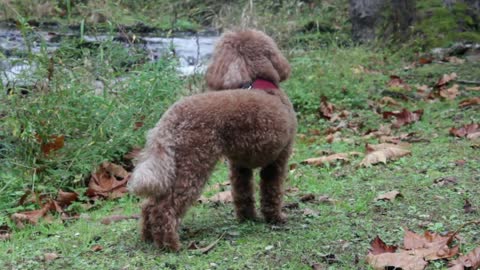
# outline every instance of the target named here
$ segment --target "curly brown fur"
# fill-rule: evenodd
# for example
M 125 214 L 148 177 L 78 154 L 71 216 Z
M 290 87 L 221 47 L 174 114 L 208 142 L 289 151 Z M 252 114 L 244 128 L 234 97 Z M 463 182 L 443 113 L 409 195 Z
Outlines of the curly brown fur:
M 280 223 L 285 221 L 285 215 L 281 212 L 283 192 L 283 185 L 297 125 L 294 110 L 286 94 L 279 89 L 265 91 L 237 89 L 242 84 L 259 78 L 272 81 L 277 84 L 289 76 L 290 66 L 271 38 L 256 30 L 224 33 L 216 47 L 212 63 L 207 70 L 206 79 L 209 87 L 214 90 L 229 90 L 210 92 L 187 97 L 179 101 L 167 110 L 155 127 L 149 132 L 146 145 L 129 183 L 129 189 L 136 194 L 148 198 L 142 209 L 142 236 L 145 241 L 153 241 L 157 247 L 175 250 L 181 249 L 177 230 L 184 214 L 200 195 L 218 160 L 223 156 L 229 160 L 230 178 L 235 208 L 239 220 L 256 219 L 254 195 L 253 169 L 261 168 L 260 177 L 261 211 L 267 222 Z

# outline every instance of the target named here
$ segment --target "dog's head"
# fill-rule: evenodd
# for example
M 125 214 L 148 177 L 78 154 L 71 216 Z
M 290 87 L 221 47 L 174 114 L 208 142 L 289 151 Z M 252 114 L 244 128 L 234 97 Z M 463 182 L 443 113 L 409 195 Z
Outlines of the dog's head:
M 213 90 L 239 89 L 243 84 L 251 82 L 256 79 L 261 79 L 268 80 L 276 84 L 288 78 L 290 74 L 290 66 L 287 60 L 282 54 L 273 40 L 263 32 L 255 30 L 241 30 L 243 31 L 229 32 L 222 35 L 215 48 L 213 55 L 212 61 L 207 70 L 206 75 L 206 80 L 209 88 Z

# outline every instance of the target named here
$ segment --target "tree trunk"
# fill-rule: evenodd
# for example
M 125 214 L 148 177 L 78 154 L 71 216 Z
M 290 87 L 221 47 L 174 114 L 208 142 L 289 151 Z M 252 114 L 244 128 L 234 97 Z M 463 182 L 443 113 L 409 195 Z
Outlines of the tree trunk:
M 380 0 L 350 0 L 350 16 L 352 24 L 352 38 L 355 42 L 364 43 L 374 40 L 376 36 L 375 30 L 379 22 L 380 14 L 384 1 Z
M 408 38 L 410 33 L 410 27 L 413 23 L 415 19 L 415 10 L 416 0 L 391 0 L 391 12 L 393 27 L 393 33 L 396 38 L 400 40 L 404 40 Z
M 350 0 L 350 16 L 352 24 L 352 39 L 356 42 L 365 43 L 374 40 L 377 36 L 379 26 L 382 26 L 384 32 L 380 36 L 387 38 L 393 35 L 397 39 L 403 39 L 407 38 L 410 32 L 410 27 L 413 23 L 415 18 L 415 12 L 416 0 L 392 0 L 388 1 L 380 0 Z

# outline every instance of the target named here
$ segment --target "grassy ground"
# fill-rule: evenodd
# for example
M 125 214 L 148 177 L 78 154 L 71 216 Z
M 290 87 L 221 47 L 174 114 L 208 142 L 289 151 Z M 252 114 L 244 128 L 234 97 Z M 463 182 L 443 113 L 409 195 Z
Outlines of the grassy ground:
M 97 202 L 97 207 L 83 212 L 80 220 L 62 223 L 56 219 L 23 229 L 15 229 L 11 241 L 0 241 L 0 264 L 6 269 L 245 269 L 311 269 L 314 263 L 326 269 L 369 269 L 364 260 L 370 242 L 377 234 L 389 244 L 401 244 L 405 226 L 420 233 L 427 229 L 437 232 L 454 231 L 466 222 L 480 219 L 480 212 L 465 213 L 464 207 L 466 199 L 475 207 L 480 206 L 480 194 L 478 187 L 480 176 L 478 142 L 452 137 L 448 131 L 451 127 L 480 121 L 478 106 L 460 109 L 457 103 L 467 97 L 478 96 L 478 92 L 465 90 L 462 85 L 460 97 L 452 101 L 427 102 L 420 100 L 401 101 L 401 107 L 385 107 L 385 111 L 406 107 L 411 110 L 424 109 L 422 120 L 394 131 L 395 134 L 415 132 L 422 140 L 411 144 L 412 154 L 395 161 L 367 168 L 359 167 L 362 156 L 354 158 L 348 163 L 319 167 L 299 164 L 303 159 L 320 156 L 323 152 L 336 153 L 354 151 L 364 152 L 365 143 L 377 143 L 377 139 L 366 139 L 361 136 L 368 130 L 390 122 L 374 112 L 368 104 L 381 98 L 389 75 L 398 75 L 411 85 L 420 84 L 434 85 L 442 74 L 455 72 L 463 79 L 476 79 L 480 71 L 480 63 L 434 63 L 412 69 L 403 69 L 407 64 L 399 56 L 366 48 L 347 48 L 331 47 L 306 53 L 297 52 L 290 56 L 294 72 L 291 79 L 284 84 L 297 109 L 299 121 L 299 133 L 291 163 L 298 165 L 288 174 L 286 203 L 299 203 L 298 208 L 285 209 L 290 221 L 284 226 L 270 226 L 261 222 L 240 224 L 235 220 L 232 205 L 206 203 L 194 205 L 183 221 L 181 237 L 184 248 L 178 253 L 165 253 L 139 241 L 138 220 L 128 220 L 108 225 L 101 224 L 102 218 L 115 214 L 123 215 L 138 214 L 139 200 L 129 196 L 113 201 Z M 340 123 L 331 123 L 319 117 L 317 112 L 322 94 L 337 106 L 350 112 L 346 122 L 362 124 L 358 131 L 346 128 L 341 131 L 341 137 L 349 139 L 328 143 L 324 131 Z M 479 227 L 468 227 L 461 231 L 463 253 L 480 245 Z M 224 164 L 219 164 L 206 190 L 206 197 L 218 193 L 213 184 L 227 181 L 227 172 Z M 403 196 L 391 202 L 374 202 L 375 196 L 392 190 L 399 190 Z M 328 195 L 334 203 L 300 202 L 303 194 Z M 221 237 L 215 247 L 208 254 L 186 249 L 192 241 L 203 248 Z M 456 184 L 441 186 L 433 182 L 443 177 L 455 177 Z M 43 261 L 44 253 L 56 253 L 61 257 L 49 262 Z M 430 265 L 427 269 L 444 269 L 446 264 L 441 261 Z M 154 78 L 155 70 L 142 70 L 147 81 Z M 156 119 L 152 119 L 135 137 L 140 138 Z M 149 88 L 150 84 L 138 84 L 139 94 L 147 94 L 142 88 Z M 104 115 L 114 115 L 113 119 L 125 119 L 114 110 Z M 171 78 L 168 87 L 179 87 L 179 81 Z M 144 102 L 134 99 L 125 101 L 123 108 L 127 110 L 131 102 Z M 369 70 L 378 72 L 357 72 L 360 65 Z M 96 245 L 102 246 L 100 251 L 91 250 Z M 166 74 L 163 81 L 175 76 Z M 8 214 L 15 210 L 10 209 L 2 213 Z M 120 141 L 127 144 L 132 141 Z

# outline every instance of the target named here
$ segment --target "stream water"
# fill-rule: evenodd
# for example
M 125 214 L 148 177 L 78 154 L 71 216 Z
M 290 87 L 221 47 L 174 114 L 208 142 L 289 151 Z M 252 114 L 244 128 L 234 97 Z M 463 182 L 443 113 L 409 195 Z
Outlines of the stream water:
M 36 68 L 35 63 L 31 63 L 21 56 L 27 54 L 30 45 L 30 50 L 34 53 L 38 53 L 44 50 L 50 53 L 58 49 L 63 38 L 74 35 L 74 32 L 61 33 L 44 30 L 36 31 L 33 37 L 29 43 L 25 41 L 24 37 L 20 31 L 12 28 L 0 27 L 0 79 L 3 85 L 14 83 L 24 85 L 28 85 L 34 83 L 28 81 L 28 74 L 32 74 Z M 164 37 L 147 35 L 135 37 L 138 41 L 136 46 L 144 51 L 147 56 L 152 62 L 158 59 L 163 55 L 172 53 L 172 48 L 179 61 L 178 71 L 182 74 L 187 75 L 203 72 L 207 61 L 211 55 L 219 33 L 212 31 L 197 34 L 179 33 L 172 37 Z M 112 38 L 128 47 L 130 47 L 126 40 L 119 35 L 114 37 L 102 34 L 93 36 L 89 35 L 84 36 L 84 40 L 88 42 L 100 42 Z

